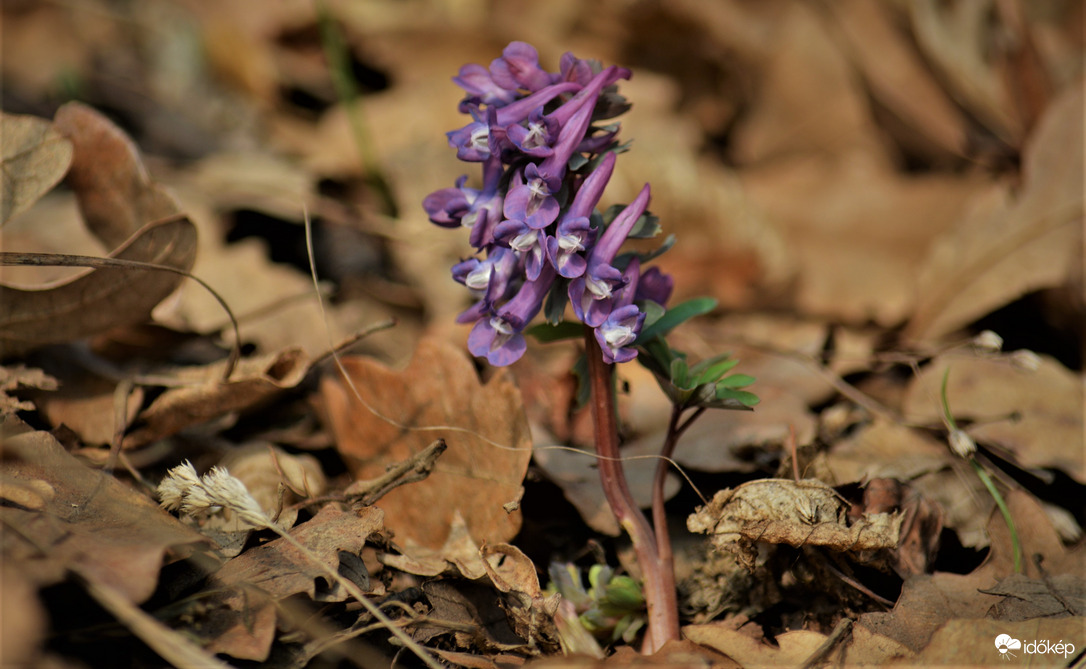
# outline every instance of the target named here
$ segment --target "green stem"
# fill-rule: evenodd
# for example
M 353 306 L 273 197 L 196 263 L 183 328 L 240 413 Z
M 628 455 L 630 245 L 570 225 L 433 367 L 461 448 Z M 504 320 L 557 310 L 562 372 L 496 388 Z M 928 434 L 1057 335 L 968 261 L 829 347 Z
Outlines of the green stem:
M 673 569 L 663 569 L 654 532 L 630 493 L 621 463 L 613 391 L 613 366 L 603 362 L 602 352 L 591 328 L 585 327 L 586 356 L 592 397 L 592 408 L 601 485 L 609 506 L 621 526 L 630 537 L 644 577 L 644 594 L 648 611 L 648 626 L 642 652 L 646 654 L 656 653 L 667 641 L 679 639 L 678 608 Z
M 1014 520 L 1004 499 L 996 487 L 992 478 L 974 456 L 968 460 L 993 498 L 1002 515 L 1009 530 L 1013 549 L 1015 573 L 1022 573 L 1022 549 Z

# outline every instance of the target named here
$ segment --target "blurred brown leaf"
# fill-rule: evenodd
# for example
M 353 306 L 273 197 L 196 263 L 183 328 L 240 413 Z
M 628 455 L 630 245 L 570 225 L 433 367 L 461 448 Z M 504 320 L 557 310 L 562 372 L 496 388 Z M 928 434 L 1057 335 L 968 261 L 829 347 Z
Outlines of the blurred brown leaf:
M 0 136 L 3 140 L 0 168 L 2 172 L 2 190 L 0 194 L 0 225 L 4 224 L 13 216 L 28 208 L 40 197 L 60 181 L 72 160 L 73 145 L 57 132 L 49 121 L 31 116 L 0 113 Z
M 0 506 L 0 516 L 5 526 L 16 530 L 3 533 L 3 555 L 6 565 L 18 565 L 24 578 L 43 586 L 63 581 L 70 569 L 113 589 L 133 603 L 143 602 L 154 592 L 165 555 L 171 550 L 206 543 L 204 537 L 160 509 L 156 503 L 103 473 L 89 469 L 67 453 L 53 436 L 44 431 L 18 431 L 5 424 L 7 429 L 2 437 L 4 460 L 0 467 L 0 475 L 6 481 L 33 485 L 39 491 L 44 504 L 36 510 L 6 505 Z
M 34 403 L 29 401 L 21 401 L 11 394 L 19 388 L 29 388 L 50 391 L 55 391 L 58 386 L 57 380 L 40 369 L 34 368 L 28 368 L 22 365 L 0 366 L 0 418 L 19 411 L 28 411 L 34 408 Z
M 424 546 L 437 547 L 444 543 L 455 511 L 461 512 L 474 539 L 489 543 L 510 540 L 520 527 L 520 511 L 505 512 L 502 505 L 520 500 L 523 479 L 531 456 L 532 443 L 519 392 L 508 376 L 501 372 L 483 386 L 470 362 L 459 349 L 434 339 L 423 339 L 406 370 L 394 371 L 368 358 L 354 357 L 341 360 L 352 382 L 349 387 L 338 375 L 324 377 L 320 389 L 338 448 L 356 479 L 372 478 L 383 473 L 387 465 L 404 460 L 439 438 L 445 440 L 449 447 L 426 480 L 393 490 L 380 501 L 390 527 L 400 540 L 410 540 Z M 366 405 L 353 396 L 355 388 Z
M 180 213 L 174 199 L 150 180 L 133 144 L 124 133 L 96 111 L 79 103 L 69 103 L 58 110 L 55 127 L 73 143 L 74 153 L 67 179 L 75 192 L 87 227 L 113 251 L 109 257 L 159 264 L 185 270 L 191 267 L 196 251 L 196 228 Z M 0 343 L 6 355 L 19 354 L 50 343 L 71 341 L 117 327 L 147 320 L 153 307 L 173 291 L 183 278 L 169 271 L 94 269 L 66 282 L 32 290 L 0 285 L 0 302 L 6 306 L 0 318 Z
M 1083 146 L 1083 85 L 1081 79 L 1061 93 L 1038 124 L 1024 149 L 1021 187 L 1003 183 L 977 199 L 968 215 L 935 241 L 919 269 L 916 308 L 903 334 L 908 338 L 921 341 L 938 338 L 1014 300 L 1028 292 L 1076 281 L 1072 274 L 1082 254 L 1083 184 L 1083 151 L 1068 149 Z

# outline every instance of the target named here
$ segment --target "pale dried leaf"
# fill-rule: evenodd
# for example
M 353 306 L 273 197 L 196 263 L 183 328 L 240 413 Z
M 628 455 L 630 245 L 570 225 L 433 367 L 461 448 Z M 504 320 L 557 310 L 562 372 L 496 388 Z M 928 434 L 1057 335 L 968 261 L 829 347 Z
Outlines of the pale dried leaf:
M 72 144 L 58 133 L 48 121 L 31 116 L 0 113 L 0 135 L 3 139 L 0 155 L 0 170 L 2 174 L 2 190 L 0 194 L 0 225 L 4 224 L 13 216 L 27 209 L 62 179 L 72 159 Z
M 743 542 L 785 543 L 795 547 L 810 545 L 826 546 L 837 551 L 860 551 L 896 548 L 903 516 L 889 513 L 864 514 L 860 519 L 850 522 L 847 517 L 848 505 L 831 487 L 817 480 L 760 479 L 746 483 L 736 488 L 719 491 L 710 502 L 688 518 L 687 524 L 689 531 L 710 534 L 714 545 L 731 550 Z

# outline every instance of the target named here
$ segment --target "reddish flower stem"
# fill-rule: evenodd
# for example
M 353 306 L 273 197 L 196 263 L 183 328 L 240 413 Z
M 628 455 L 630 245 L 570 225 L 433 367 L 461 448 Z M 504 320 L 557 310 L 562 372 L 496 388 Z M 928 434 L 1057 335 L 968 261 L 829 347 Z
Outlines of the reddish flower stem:
M 700 407 L 685 421 L 680 426 L 679 422 L 683 409 L 678 405 L 673 405 L 672 412 L 665 441 L 661 452 L 662 458 L 657 465 L 652 486 L 652 515 L 658 556 L 662 569 L 673 575 L 674 571 L 674 560 L 665 507 L 665 487 L 666 477 L 672 455 L 679 438 L 695 419 L 705 411 L 705 407 Z
M 644 592 L 648 613 L 648 626 L 642 649 L 645 654 L 656 653 L 668 640 L 679 640 L 678 607 L 673 568 L 661 564 L 657 539 L 652 528 L 630 493 L 620 459 L 613 390 L 613 366 L 603 361 L 602 352 L 591 328 L 585 327 L 587 368 L 592 396 L 592 408 L 601 484 L 609 506 L 620 524 L 630 537 L 644 577 Z

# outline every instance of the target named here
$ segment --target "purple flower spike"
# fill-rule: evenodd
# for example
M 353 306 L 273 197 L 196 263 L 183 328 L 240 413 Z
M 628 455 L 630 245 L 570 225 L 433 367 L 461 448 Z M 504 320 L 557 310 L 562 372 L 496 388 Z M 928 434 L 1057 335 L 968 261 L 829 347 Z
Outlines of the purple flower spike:
M 490 67 L 490 75 L 495 83 L 505 89 L 514 89 L 522 88 L 532 92 L 538 91 L 553 82 L 554 76 L 540 68 L 537 49 L 525 42 L 513 41 L 503 50 L 502 57 L 494 60 Z
M 511 188 L 505 199 L 503 210 L 506 218 L 524 221 L 530 228 L 543 229 L 555 221 L 561 209 L 556 199 L 551 195 L 552 191 L 541 177 L 535 164 L 528 164 L 524 172 L 525 183 Z
M 489 363 L 495 366 L 506 366 L 518 360 L 526 350 L 526 343 L 521 333 L 528 322 L 532 320 L 542 307 L 542 303 L 554 280 L 554 270 L 545 264 L 540 275 L 535 281 L 526 282 L 512 299 L 504 305 L 494 314 L 480 318 L 469 335 L 468 346 L 472 354 L 478 357 L 486 357 Z
M 508 289 L 517 265 L 515 254 L 511 250 L 495 246 L 484 261 L 474 258 L 459 263 L 452 268 L 454 280 L 464 284 L 482 298 L 477 303 L 457 317 L 457 322 L 463 323 L 474 322 L 491 310 L 492 306 L 504 297 Z

